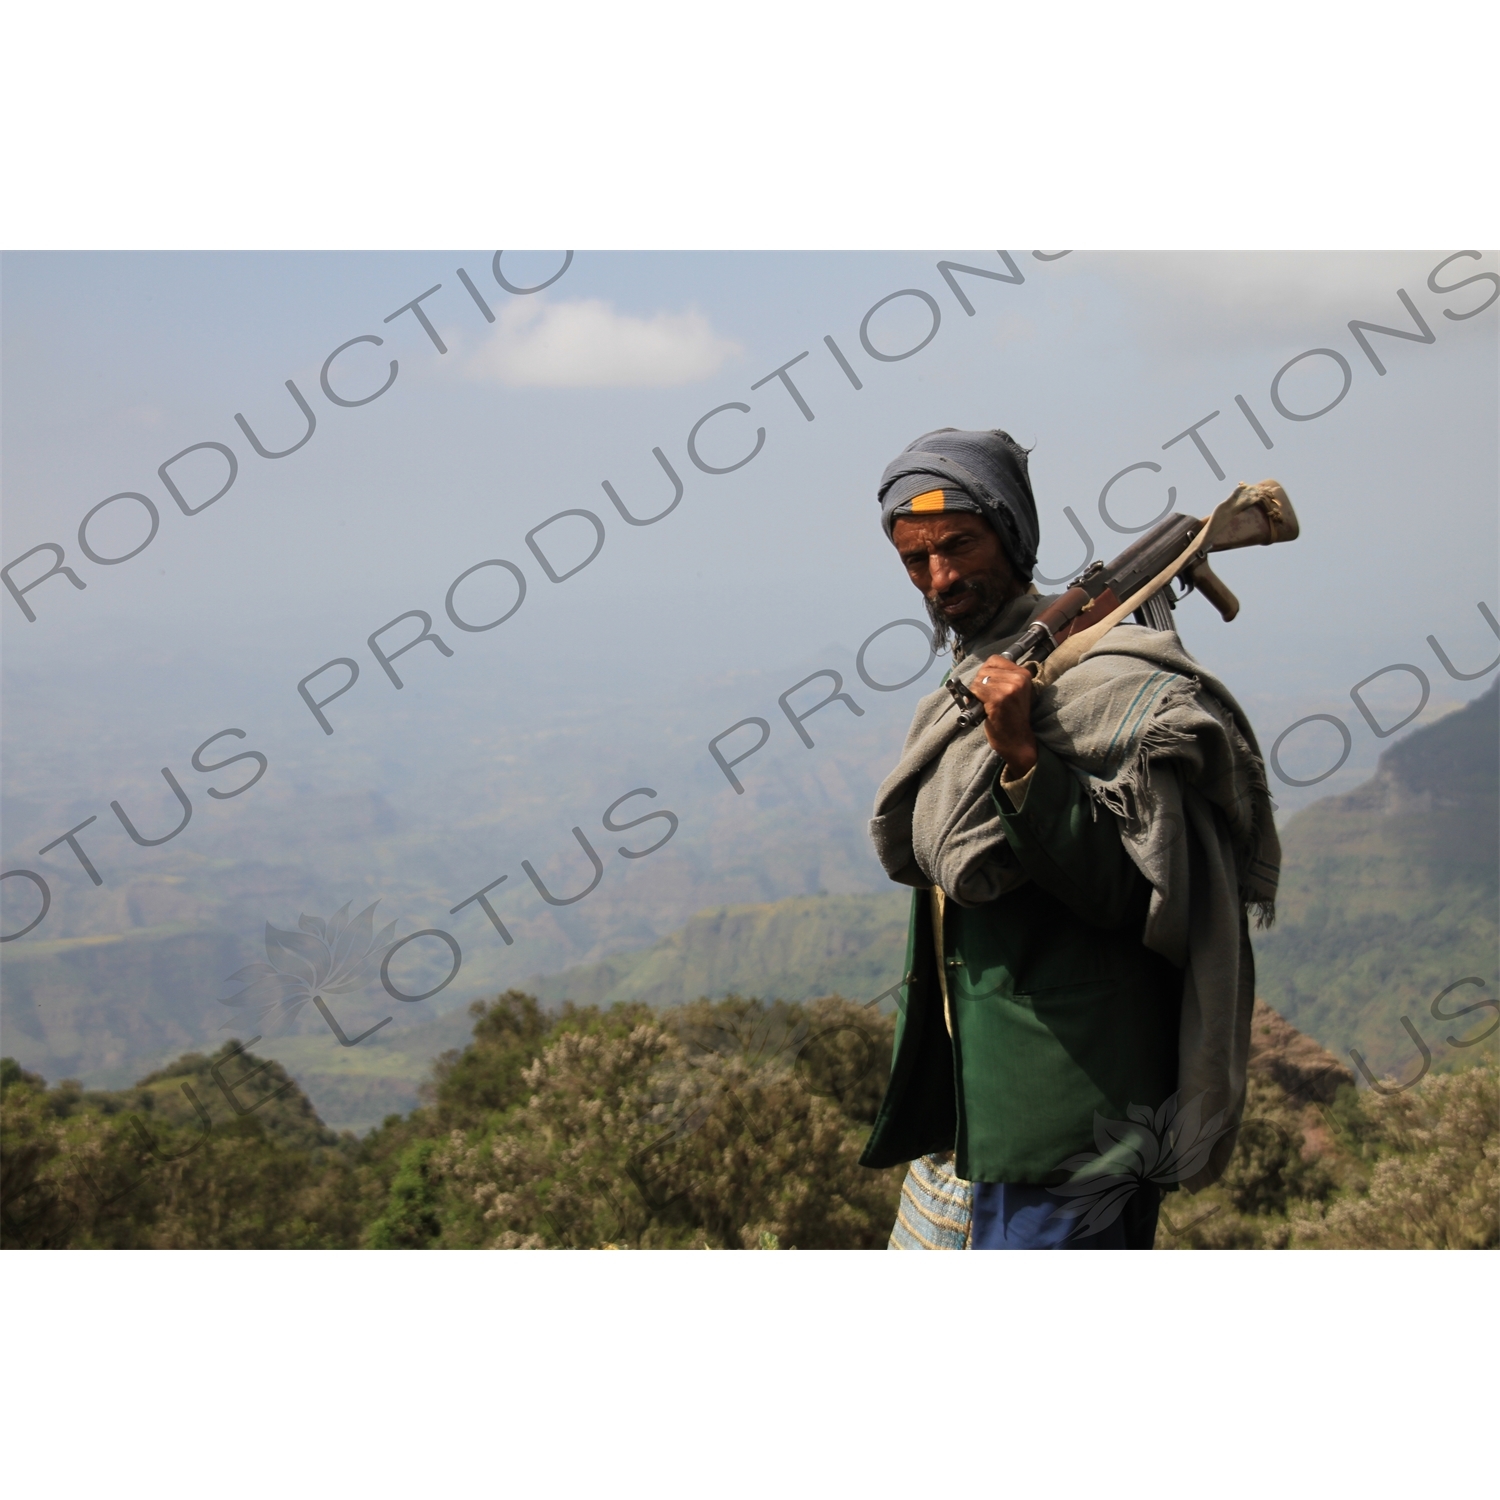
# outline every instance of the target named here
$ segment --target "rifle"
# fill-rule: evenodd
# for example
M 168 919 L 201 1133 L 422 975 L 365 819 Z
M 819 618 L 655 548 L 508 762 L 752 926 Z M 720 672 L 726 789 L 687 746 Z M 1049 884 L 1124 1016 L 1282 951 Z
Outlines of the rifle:
M 1208 553 L 1295 540 L 1301 529 L 1285 491 L 1274 479 L 1251 485 L 1241 484 L 1208 518 L 1197 519 L 1174 512 L 1109 563 L 1096 561 L 1035 619 L 1015 644 L 1001 655 L 1029 670 L 1042 686 L 1056 680 L 1117 623 L 1133 611 L 1137 622 L 1152 629 L 1169 629 L 1177 596 L 1171 591 L 1174 578 L 1186 592 L 1195 590 L 1212 602 L 1227 623 L 1239 613 L 1239 601 L 1209 566 Z M 984 721 L 984 706 L 955 676 L 945 684 L 961 710 L 957 722 L 960 730 L 969 730 Z

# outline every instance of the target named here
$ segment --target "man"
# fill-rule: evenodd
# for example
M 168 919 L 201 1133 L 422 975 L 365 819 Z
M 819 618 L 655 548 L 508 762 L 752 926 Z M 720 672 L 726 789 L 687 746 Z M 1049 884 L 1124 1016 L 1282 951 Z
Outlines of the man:
M 985 706 L 983 733 L 957 731 L 955 704 L 943 689 L 921 700 L 900 763 L 878 793 L 871 837 L 890 877 L 916 887 L 891 1082 L 862 1160 L 874 1168 L 912 1160 L 892 1248 L 1151 1248 L 1163 1188 L 1211 1182 L 1226 1164 L 1243 1103 L 1253 982 L 1246 908 L 1268 917 L 1279 863 L 1262 765 L 1248 724 L 1229 693 L 1184 652 L 1174 632 L 1120 625 L 1048 689 L 1001 655 L 1048 602 L 1030 585 L 1039 534 L 1026 453 L 1007 433 L 942 430 L 922 436 L 885 470 L 879 494 L 884 527 L 934 623 L 936 645 L 955 635 L 955 671 Z

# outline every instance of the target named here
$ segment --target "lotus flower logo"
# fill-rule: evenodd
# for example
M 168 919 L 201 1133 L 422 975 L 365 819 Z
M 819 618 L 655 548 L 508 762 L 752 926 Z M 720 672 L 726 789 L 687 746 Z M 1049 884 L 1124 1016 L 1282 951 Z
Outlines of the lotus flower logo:
M 1056 1196 L 1071 1200 L 1056 1207 L 1052 1217 L 1077 1220 L 1068 1234 L 1088 1236 L 1116 1221 L 1130 1197 L 1145 1183 L 1166 1187 L 1194 1176 L 1207 1165 L 1213 1146 L 1235 1127 L 1226 1123 L 1227 1109 L 1202 1120 L 1202 1094 L 1179 1109 L 1179 1095 L 1174 1093 L 1154 1112 L 1147 1106 L 1127 1105 L 1128 1122 L 1108 1120 L 1095 1113 L 1094 1129 L 1097 1154 L 1081 1153 L 1064 1160 L 1060 1168 L 1073 1174 L 1068 1181 L 1048 1190 Z
M 377 933 L 373 930 L 377 901 L 351 919 L 347 902 L 330 920 L 299 915 L 299 931 L 286 931 L 266 924 L 264 941 L 268 962 L 253 963 L 228 976 L 228 983 L 249 982 L 238 994 L 219 1000 L 226 1006 L 250 1008 L 259 1018 L 275 1011 L 283 1021 L 292 1021 L 310 1001 L 320 1013 L 342 1045 L 353 1046 L 393 1019 L 389 1017 L 352 1039 L 346 1035 L 322 998 L 326 994 L 342 994 L 361 988 L 374 976 L 391 947 L 397 922 L 392 921 Z

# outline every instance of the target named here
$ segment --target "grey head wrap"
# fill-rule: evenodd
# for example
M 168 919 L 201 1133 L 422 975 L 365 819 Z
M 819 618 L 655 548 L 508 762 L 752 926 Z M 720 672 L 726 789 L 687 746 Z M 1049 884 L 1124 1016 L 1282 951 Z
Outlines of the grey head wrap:
M 889 538 L 898 517 L 960 510 L 978 514 L 996 531 L 1019 578 L 1029 582 L 1035 565 L 1040 529 L 1029 477 L 1026 451 L 1006 431 L 969 431 L 943 427 L 914 440 L 884 471 L 878 494 L 884 528 Z

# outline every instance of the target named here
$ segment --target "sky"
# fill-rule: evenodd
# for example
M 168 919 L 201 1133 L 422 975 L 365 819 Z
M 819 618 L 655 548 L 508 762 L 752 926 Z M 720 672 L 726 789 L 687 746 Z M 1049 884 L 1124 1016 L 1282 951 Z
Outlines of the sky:
M 313 797 L 380 795 L 441 831 L 556 829 L 560 861 L 583 794 L 692 778 L 691 818 L 709 841 L 745 814 L 707 751 L 710 737 L 749 715 L 776 726 L 765 751 L 740 769 L 748 789 L 780 765 L 812 767 L 777 707 L 778 692 L 832 662 L 858 702 L 853 654 L 881 626 L 922 612 L 877 523 L 879 472 L 914 437 L 937 426 L 1003 427 L 1028 446 L 1043 530 L 1039 574 L 1063 581 L 1168 508 L 1204 515 L 1240 480 L 1280 479 L 1303 523 L 1295 545 L 1230 555 L 1215 565 L 1244 606 L 1228 626 L 1197 598 L 1178 611 L 1184 643 L 1242 698 L 1268 752 L 1284 732 L 1272 785 L 1283 813 L 1365 779 L 1397 722 L 1423 723 L 1483 690 L 1490 674 L 1455 680 L 1427 642 L 1434 635 L 1459 671 L 1480 672 L 1500 651 L 1480 606 L 1497 610 L 1497 257 L 1475 252 L 1165 253 L 938 250 L 918 253 L 506 253 L 483 250 L 409 253 L 12 253 L 0 260 L 0 549 L 6 566 L 46 543 L 61 546 L 84 589 L 55 574 L 17 600 L 2 593 L 5 867 L 41 871 L 58 892 L 55 908 L 24 942 L 95 929 L 79 904 L 99 900 L 66 848 L 37 851 L 91 812 L 98 868 L 140 872 L 168 856 L 283 840 L 291 863 L 319 857 L 269 814 L 291 786 Z M 254 748 L 271 763 L 263 786 L 198 809 L 175 849 L 132 846 L 108 805 L 131 795 L 164 832 L 178 817 L 159 768 L 223 789 L 187 766 L 195 746 L 233 725 L 208 759 Z M 835 705 L 817 715 L 819 746 L 858 757 L 870 787 L 897 755 L 903 722 L 940 663 L 901 693 L 864 693 L 865 720 Z M 923 666 L 918 632 L 896 629 L 869 647 L 873 674 L 894 682 Z M 358 680 L 317 719 L 297 684 L 340 657 L 358 664 Z M 35 915 L 35 888 L 5 882 L 6 931 Z M 9 575 L 24 589 L 52 564 L 44 550 Z M 1418 332 L 1430 340 L 1350 331 L 1351 320 Z M 316 702 L 348 678 L 337 666 L 312 680 Z

